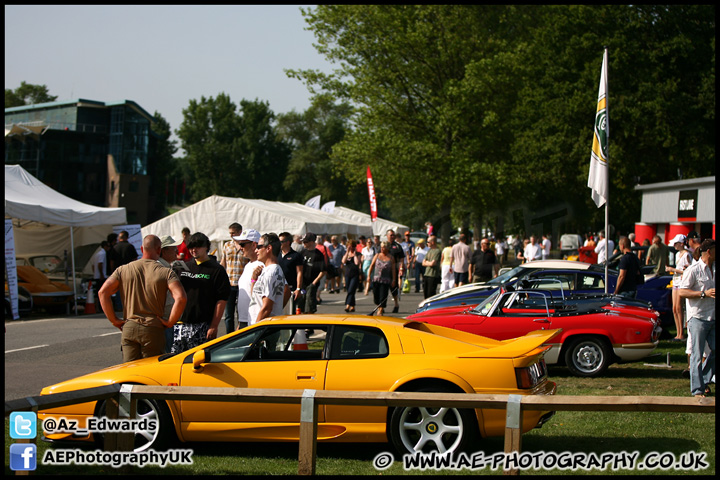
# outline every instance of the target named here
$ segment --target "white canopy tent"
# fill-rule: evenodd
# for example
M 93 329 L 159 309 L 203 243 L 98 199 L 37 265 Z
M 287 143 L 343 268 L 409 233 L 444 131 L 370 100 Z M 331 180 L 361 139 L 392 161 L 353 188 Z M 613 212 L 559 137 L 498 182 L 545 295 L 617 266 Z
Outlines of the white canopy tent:
M 38 180 L 19 165 L 5 165 L 5 217 L 12 219 L 15 241 L 15 248 L 18 253 L 60 253 L 67 248 L 67 234 L 69 226 L 69 247 L 72 264 L 73 284 L 75 284 L 74 274 L 75 270 L 74 252 L 77 235 L 80 241 L 80 245 L 106 239 L 105 235 L 112 230 L 112 225 L 126 225 L 126 208 L 103 208 L 83 203 L 68 197 L 54 190 Z
M 334 206 L 331 214 L 340 219 L 344 219 L 365 225 L 369 225 L 372 229 L 374 235 L 379 235 L 382 239 L 390 228 L 401 237 L 403 232 L 409 230 L 408 226 L 395 222 L 381 218 L 377 218 L 375 222 L 372 222 L 371 215 L 344 207 L 338 206 Z
M 373 232 L 370 226 L 339 218 L 309 207 L 294 203 L 226 197 L 214 195 L 142 228 L 142 237 L 152 233 L 159 236 L 170 235 L 177 240 L 181 238 L 181 230 L 187 226 L 192 233 L 201 232 L 208 236 L 211 242 L 211 252 L 220 249 L 224 241 L 228 241 L 228 226 L 236 221 L 246 229 L 255 229 L 262 234 L 271 232 L 279 233 L 286 231 L 294 235 L 307 233 L 349 235 L 369 235 Z

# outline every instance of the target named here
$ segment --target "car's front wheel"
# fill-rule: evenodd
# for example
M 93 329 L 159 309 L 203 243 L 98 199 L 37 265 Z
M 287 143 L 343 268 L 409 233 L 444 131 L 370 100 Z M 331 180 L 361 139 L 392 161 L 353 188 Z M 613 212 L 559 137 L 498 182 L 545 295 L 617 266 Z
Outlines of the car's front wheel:
M 567 367 L 574 375 L 584 377 L 595 377 L 603 374 L 607 369 L 611 361 L 611 350 L 607 341 L 600 337 L 582 336 L 570 340 L 565 350 L 565 362 Z
M 392 412 L 390 422 L 390 437 L 394 446 L 400 453 L 429 452 L 435 451 L 439 453 L 465 451 L 476 435 L 478 429 L 473 410 L 452 408 L 406 407 L 397 407 Z M 432 392 L 448 391 L 429 388 L 424 388 L 416 391 Z
M 140 426 L 145 425 L 153 428 L 135 428 L 134 448 L 133 452 L 140 452 L 148 450 L 162 450 L 168 447 L 174 433 L 174 427 L 171 415 L 166 404 L 152 399 L 139 399 L 137 402 L 137 412 L 135 418 Z M 106 403 L 104 400 L 98 407 L 96 415 L 98 417 L 106 416 Z M 100 433 L 95 433 L 94 436 L 100 448 L 104 447 L 104 436 Z

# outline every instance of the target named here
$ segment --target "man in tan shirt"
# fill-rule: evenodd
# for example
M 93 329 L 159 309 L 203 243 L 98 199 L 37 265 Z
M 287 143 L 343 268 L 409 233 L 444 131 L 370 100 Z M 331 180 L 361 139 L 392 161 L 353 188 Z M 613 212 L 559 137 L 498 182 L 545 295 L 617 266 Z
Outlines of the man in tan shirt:
M 182 315 L 186 302 L 185 292 L 176 273 L 157 262 L 161 249 L 161 241 L 156 235 L 148 235 L 143 239 L 142 258 L 119 267 L 107 280 L 98 293 L 99 300 L 107 317 L 111 323 L 122 331 L 122 339 L 121 343 L 124 362 L 163 354 L 165 349 L 165 328 L 172 328 Z M 119 291 L 123 304 L 123 320 L 118 319 L 112 307 L 111 295 Z M 168 319 L 163 319 L 167 290 L 171 292 L 174 302 Z

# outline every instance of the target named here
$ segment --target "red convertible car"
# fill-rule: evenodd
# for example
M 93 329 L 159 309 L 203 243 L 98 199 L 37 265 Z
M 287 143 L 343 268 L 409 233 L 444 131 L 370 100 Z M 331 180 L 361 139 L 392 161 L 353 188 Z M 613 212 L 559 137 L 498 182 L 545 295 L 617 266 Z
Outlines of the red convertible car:
M 410 315 L 408 319 L 452 328 L 498 340 L 505 340 L 521 336 L 534 330 L 551 329 L 562 329 L 561 333 L 555 336 L 548 345 L 552 347 L 545 355 L 546 364 L 565 364 L 574 375 L 585 377 L 595 377 L 603 374 L 610 364 L 620 361 L 634 361 L 646 357 L 657 347 L 661 330 L 658 312 L 645 307 L 623 305 L 600 298 L 596 301 L 583 300 L 577 301 L 552 296 L 553 292 L 545 290 L 510 290 L 500 289 L 475 307 L 457 306 L 436 309 Z

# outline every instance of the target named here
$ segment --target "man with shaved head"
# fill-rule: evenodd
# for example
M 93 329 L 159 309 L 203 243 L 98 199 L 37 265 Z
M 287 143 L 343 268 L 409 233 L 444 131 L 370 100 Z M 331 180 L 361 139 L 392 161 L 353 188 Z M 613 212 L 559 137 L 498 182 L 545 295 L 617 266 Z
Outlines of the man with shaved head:
M 124 362 L 163 354 L 165 349 L 165 328 L 172 328 L 182 315 L 186 302 L 185 292 L 176 273 L 171 269 L 163 266 L 157 261 L 160 256 L 162 242 L 156 235 L 148 235 L 143 239 L 142 258 L 118 267 L 99 290 L 98 296 L 104 312 L 109 321 L 122 331 L 121 345 Z M 113 310 L 111 296 L 119 291 L 123 305 L 123 320 L 119 319 Z M 168 289 L 172 294 L 174 301 L 169 317 L 164 319 L 164 310 Z

